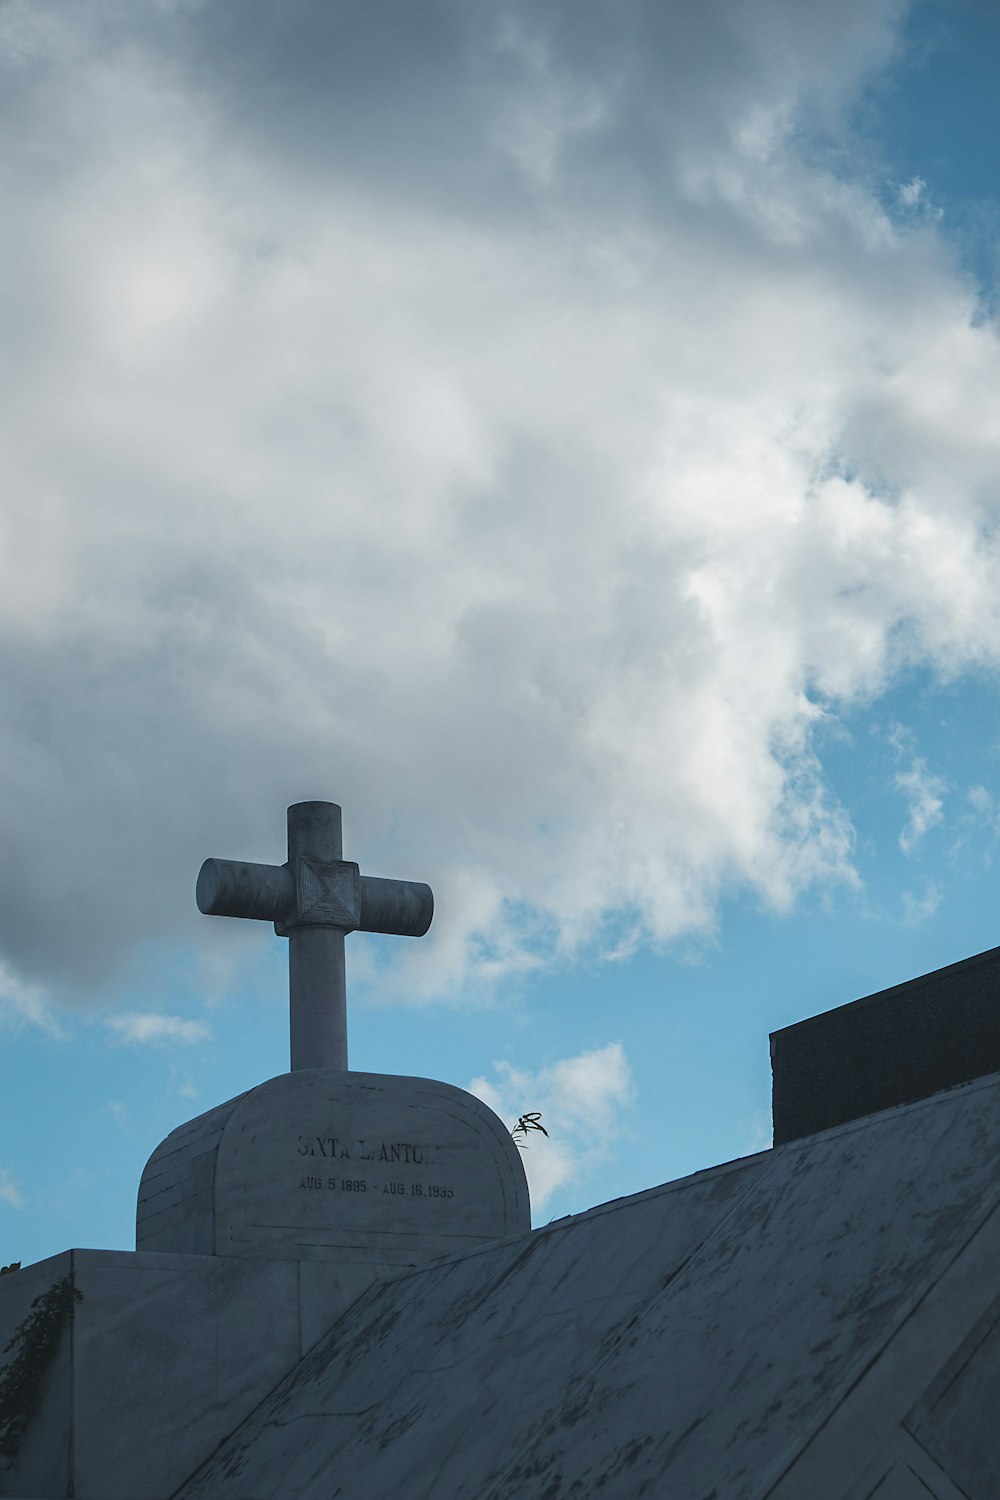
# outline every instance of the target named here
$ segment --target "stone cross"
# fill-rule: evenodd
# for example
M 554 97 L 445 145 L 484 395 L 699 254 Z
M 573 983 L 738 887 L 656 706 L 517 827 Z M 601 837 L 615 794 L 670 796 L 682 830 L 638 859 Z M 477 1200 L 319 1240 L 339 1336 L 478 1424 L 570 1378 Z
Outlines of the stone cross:
M 276 933 L 289 939 L 291 1071 L 321 1067 L 347 1070 L 346 989 L 344 955 L 344 934 L 354 930 L 413 936 L 424 936 L 433 917 L 433 893 L 426 884 L 361 876 L 358 864 L 342 860 L 342 813 L 339 805 L 319 801 L 294 804 L 287 809 L 288 859 L 281 867 L 208 858 L 197 877 L 196 900 L 201 913 L 273 921 Z

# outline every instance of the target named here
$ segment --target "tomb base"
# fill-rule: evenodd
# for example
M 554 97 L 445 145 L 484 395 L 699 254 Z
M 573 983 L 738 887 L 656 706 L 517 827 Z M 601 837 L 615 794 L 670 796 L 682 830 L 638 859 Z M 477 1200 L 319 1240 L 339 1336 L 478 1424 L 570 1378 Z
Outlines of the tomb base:
M 314 1263 L 142 1252 L 72 1249 L 5 1276 L 0 1284 L 0 1348 L 29 1315 L 32 1300 L 66 1278 L 81 1297 L 42 1375 L 37 1400 L 11 1467 L 0 1466 L 0 1496 L 27 1500 L 162 1500 L 196 1469 L 378 1275 L 379 1268 L 333 1267 Z

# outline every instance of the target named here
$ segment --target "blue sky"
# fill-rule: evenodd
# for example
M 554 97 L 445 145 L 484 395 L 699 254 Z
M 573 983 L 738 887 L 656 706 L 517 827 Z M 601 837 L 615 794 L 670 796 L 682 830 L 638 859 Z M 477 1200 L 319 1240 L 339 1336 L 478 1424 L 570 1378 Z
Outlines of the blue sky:
M 199 917 L 193 883 L 205 856 L 281 861 L 287 803 L 315 797 L 344 805 L 345 853 L 368 873 L 428 880 L 438 900 L 428 939 L 348 939 L 351 1065 L 470 1085 L 507 1118 L 539 1108 L 552 1134 L 526 1154 L 538 1223 L 767 1145 L 770 1030 L 994 945 L 1000 801 L 1000 418 L 996 319 L 1000 21 L 989 4 L 605 3 L 353 3 L 0 4 L 5 233 L 0 304 L 5 490 L 0 509 L 0 1260 L 31 1261 L 73 1245 L 129 1247 L 141 1165 L 170 1128 L 287 1067 L 286 947 L 263 925 Z

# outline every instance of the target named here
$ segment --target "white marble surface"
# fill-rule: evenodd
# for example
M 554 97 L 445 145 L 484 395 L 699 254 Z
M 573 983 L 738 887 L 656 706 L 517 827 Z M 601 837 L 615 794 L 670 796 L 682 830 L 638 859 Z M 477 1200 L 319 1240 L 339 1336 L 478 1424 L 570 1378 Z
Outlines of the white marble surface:
M 477 1098 L 449 1085 L 426 1079 L 316 1069 L 281 1075 L 174 1131 L 152 1156 L 141 1178 L 137 1216 L 137 1248 L 232 1256 L 335 1261 L 341 1264 L 410 1266 L 523 1232 L 531 1225 L 527 1189 L 520 1153 L 500 1120 Z
M 27 1312 L 31 1299 L 63 1276 L 70 1276 L 84 1298 L 76 1310 L 71 1336 L 64 1333 L 14 1468 L 0 1470 L 0 1496 L 48 1500 L 73 1495 L 78 1500 L 164 1500 L 269 1391 L 368 1284 L 375 1270 L 290 1262 L 154 1253 L 72 1250 L 27 1268 L 0 1281 L 0 1348 Z
M 214 1185 L 216 1156 L 224 1127 L 245 1093 L 177 1127 L 156 1149 L 144 1168 L 138 1192 L 136 1228 L 136 1249 L 207 1255 L 214 1253 Z
M 671 1500 L 846 1500 L 882 1485 L 888 1500 L 909 1478 L 946 1500 L 967 1430 L 980 1448 L 959 1492 L 971 1500 L 996 1500 L 995 1477 L 1000 1471 L 1000 1431 L 974 1404 L 1000 1362 L 995 1334 L 1000 1279 L 1000 1079 L 995 1077 L 590 1212 L 496 1247 L 426 1267 L 373 1287 L 181 1491 L 176 1500 L 476 1500 L 667 1497 Z M 953 1410 L 935 1390 L 954 1367 L 961 1377 Z
M 16 1468 L 7 1470 L 0 1461 L 0 1496 L 43 1500 L 70 1494 L 72 1415 L 72 1387 L 69 1333 L 64 1329 L 54 1357 L 42 1381 L 38 1417 L 30 1422 L 21 1440 Z M 0 1278 L 0 1351 L 4 1349 L 16 1329 L 30 1314 L 32 1300 L 72 1273 L 72 1252 L 67 1251 Z M 0 1352 L 1 1366 L 11 1355 Z

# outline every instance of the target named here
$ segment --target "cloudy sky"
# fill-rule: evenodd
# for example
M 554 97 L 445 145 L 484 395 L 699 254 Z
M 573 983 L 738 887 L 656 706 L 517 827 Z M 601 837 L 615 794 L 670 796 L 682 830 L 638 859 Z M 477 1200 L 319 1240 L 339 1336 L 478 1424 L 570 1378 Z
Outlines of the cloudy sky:
M 985 0 L 676 0 L 0 0 L 0 431 L 0 1259 L 33 1259 L 71 1245 L 129 1245 L 138 1172 L 159 1138 L 180 1121 L 287 1067 L 285 950 L 266 926 L 199 917 L 192 888 L 206 855 L 281 862 L 286 804 L 315 797 L 344 805 L 345 853 L 367 872 L 429 881 L 438 909 L 427 939 L 349 938 L 351 1062 L 356 1068 L 437 1076 L 476 1090 L 507 1118 L 539 1108 L 552 1134 L 527 1153 L 537 1222 L 759 1148 L 769 1140 L 768 1030 L 996 944 L 995 860 L 1000 836 L 1000 350 L 997 323 L 1000 14 Z

